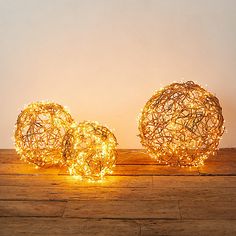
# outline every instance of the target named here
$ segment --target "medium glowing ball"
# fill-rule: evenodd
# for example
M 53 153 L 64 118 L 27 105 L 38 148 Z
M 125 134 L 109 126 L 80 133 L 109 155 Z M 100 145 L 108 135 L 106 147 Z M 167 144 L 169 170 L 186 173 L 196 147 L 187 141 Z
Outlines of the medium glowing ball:
M 67 163 L 68 168 L 71 175 L 76 176 L 82 179 L 93 180 L 101 180 L 104 175 L 112 173 L 112 169 L 114 168 L 116 159 L 116 150 L 117 142 L 115 137 L 113 133 L 107 128 L 103 126 L 96 122 L 90 122 L 86 121 L 78 124 L 74 124 L 70 130 L 66 134 L 63 142 L 64 144 L 64 149 L 63 154 Z
M 141 142 L 150 154 L 153 157 L 161 164 L 166 164 L 176 166 L 198 166 L 204 164 L 204 160 L 208 158 L 209 155 L 214 154 L 217 149 L 220 139 L 224 131 L 224 121 L 221 107 L 219 101 L 215 96 L 198 85 L 191 81 L 184 83 L 173 83 L 158 91 L 154 94 L 146 104 L 141 114 L 139 122 L 139 127 Z
M 48 167 L 54 165 L 63 165 L 64 161 L 62 154 L 62 141 L 65 134 L 69 128 L 73 121 L 72 117 L 64 107 L 58 104 L 50 102 L 35 102 L 27 106 L 19 115 L 16 123 L 15 138 L 15 146 L 17 152 L 23 160 L 41 167 Z

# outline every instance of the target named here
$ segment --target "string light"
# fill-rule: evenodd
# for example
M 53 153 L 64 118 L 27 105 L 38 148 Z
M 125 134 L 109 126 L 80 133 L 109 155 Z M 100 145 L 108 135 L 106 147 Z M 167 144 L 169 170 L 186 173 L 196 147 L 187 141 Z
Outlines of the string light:
M 150 154 L 153 157 L 161 164 L 165 164 L 177 166 L 198 166 L 204 164 L 204 160 L 208 158 L 209 155 L 214 154 L 217 149 L 220 139 L 224 131 L 222 109 L 217 98 L 198 85 L 191 81 L 184 83 L 174 83 L 155 93 L 146 104 L 141 114 L 139 121 L 139 127 L 141 142 Z
M 68 111 L 62 106 L 58 104 L 51 102 L 35 102 L 27 106 L 19 115 L 16 123 L 15 136 L 14 134 L 16 151 L 25 162 L 33 163 L 37 166 L 43 167 L 42 166 L 46 167 L 54 165 L 61 165 L 64 163 L 64 159 L 62 155 L 62 141 L 65 134 L 68 129 L 73 122 L 72 118 Z
M 112 170 L 115 165 L 116 157 L 116 150 L 117 142 L 115 137 L 113 133 L 107 128 L 103 126 L 96 122 L 86 121 L 78 124 L 78 126 L 75 122 L 65 135 L 63 143 L 63 155 L 66 161 L 70 175 L 76 176 L 78 178 L 92 181 L 102 180 L 105 174 L 111 174 Z

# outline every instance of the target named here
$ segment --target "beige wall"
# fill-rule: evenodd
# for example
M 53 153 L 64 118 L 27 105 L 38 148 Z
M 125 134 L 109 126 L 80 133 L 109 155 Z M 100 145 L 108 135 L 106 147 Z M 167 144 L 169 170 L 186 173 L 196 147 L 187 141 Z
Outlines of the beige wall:
M 39 100 L 53 100 L 69 107 L 74 117 L 79 121 L 87 119 L 99 121 L 114 129 L 121 148 L 137 148 L 142 147 L 139 143 L 136 117 L 147 100 L 156 89 L 174 81 L 185 80 L 194 80 L 216 94 L 220 100 L 226 121 L 227 132 L 223 137 L 221 146 L 226 147 L 236 146 L 236 0 L 164 0 L 160 1 L 140 0 L 83 0 L 0 0 L 0 106 L 1 110 L 0 125 L 0 148 L 8 148 L 13 146 L 11 138 L 13 129 L 17 116 L 24 104 Z

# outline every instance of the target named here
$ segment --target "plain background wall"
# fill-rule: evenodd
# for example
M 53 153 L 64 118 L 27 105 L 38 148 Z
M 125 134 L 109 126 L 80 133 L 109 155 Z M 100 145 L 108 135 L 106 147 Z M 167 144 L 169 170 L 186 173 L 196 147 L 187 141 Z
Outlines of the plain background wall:
M 193 80 L 217 95 L 220 100 L 226 122 L 227 133 L 224 134 L 220 147 L 236 147 L 236 0 L 230 0 L 127 0 L 14 0 L 0 0 L 0 136 L 0 148 L 13 148 L 13 143 L 11 139 L 12 133 L 17 116 L 23 106 L 33 101 L 44 100 L 52 100 L 69 107 L 72 114 L 77 121 L 90 120 L 96 120 L 114 129 L 119 143 L 119 148 L 140 148 L 136 118 L 141 109 L 155 90 L 174 81 L 185 80 Z

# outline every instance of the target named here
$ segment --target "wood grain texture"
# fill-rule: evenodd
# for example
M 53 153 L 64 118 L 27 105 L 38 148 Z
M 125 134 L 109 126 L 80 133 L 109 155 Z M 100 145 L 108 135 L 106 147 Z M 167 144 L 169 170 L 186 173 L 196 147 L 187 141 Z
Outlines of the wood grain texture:
M 58 169 L 59 168 L 38 169 L 21 161 L 14 150 L 0 150 L 0 235 L 107 235 L 111 236 L 124 235 L 144 235 L 148 236 L 157 235 L 236 235 L 236 149 L 221 149 L 217 155 L 208 159 L 202 168 L 187 168 L 171 167 L 159 165 L 142 150 L 119 150 L 117 164 L 112 175 L 106 177 L 105 181 L 98 183 L 82 182 L 68 175 L 66 168 Z
M 171 176 L 153 176 L 153 188 L 159 188 L 164 186 L 168 187 L 179 188 L 235 188 L 236 186 L 236 176 L 177 176 L 179 177 Z
M 58 201 L 51 202 L 49 201 L 0 201 L 0 216 L 52 216 L 62 216 L 64 211 L 66 202 Z
M 22 186 L 30 187 L 28 186 L 37 187 L 48 187 L 59 188 L 63 187 L 76 188 L 99 187 L 108 188 L 112 188 L 116 187 L 121 188 L 147 188 L 152 187 L 152 176 L 106 176 L 105 180 L 101 182 L 89 182 L 79 181 L 75 178 L 71 176 L 57 175 L 1 175 L 0 182 L 0 186 L 19 186 L 24 187 Z
M 141 235 L 146 236 L 161 236 L 165 235 L 176 236 L 176 235 L 187 236 L 191 235 L 196 236 L 210 236 L 208 235 L 220 236 L 224 235 L 231 236 L 235 236 L 236 232 L 236 220 L 161 220 L 131 220 L 109 219 L 87 219 L 51 217 L 49 218 L 39 217 L 2 217 L 0 221 L 0 236 L 25 235 L 39 235 L 45 233 L 45 235 L 56 235 L 60 236 L 69 235 L 89 236 L 93 235 L 104 236 L 137 236 Z
M 179 202 L 180 212 L 182 219 L 200 219 L 204 220 L 227 219 L 236 219 L 236 201 L 213 201 L 215 202 L 207 201 L 197 201 L 193 200 L 195 201 L 181 201 Z
M 0 167 L 0 171 L 1 175 L 33 175 L 31 174 L 40 175 L 45 175 L 45 174 L 49 175 L 53 175 L 58 174 L 60 170 L 56 168 L 47 168 L 45 169 L 41 168 L 37 168 L 33 165 L 25 163 L 8 164 L 2 163 L 1 163 Z
M 132 175 L 134 176 L 138 175 L 147 176 L 155 176 L 153 175 L 162 176 L 167 176 L 174 175 L 172 176 L 191 175 L 199 175 L 199 173 L 198 168 L 194 167 L 188 168 L 190 167 L 183 167 L 185 168 L 168 166 L 154 165 L 151 164 L 147 165 L 143 165 L 135 164 L 137 165 L 132 164 L 134 165 L 117 165 L 115 169 L 114 170 L 113 175 L 124 176 Z
M 210 235 L 219 236 L 236 236 L 236 220 L 183 220 L 179 221 L 175 220 L 170 221 L 162 220 L 152 220 L 150 221 L 146 221 L 141 223 L 141 235 L 146 236 L 161 236 L 165 235 L 174 236 L 178 235 L 183 236 L 212 236 Z
M 181 200 L 190 201 L 194 199 L 196 200 L 219 201 L 236 201 L 236 188 L 194 188 L 182 187 L 176 188 L 166 187 L 165 186 L 161 188 L 119 188 L 115 187 L 111 188 L 97 187 L 77 187 L 43 187 L 11 186 L 0 186 L 0 200 L 23 200 L 27 201 L 38 200 L 102 200 L 104 199 L 109 200 L 147 200 L 151 201 L 158 200 L 166 200 L 170 201 L 175 200 Z
M 36 217 L 9 217 L 5 218 L 3 216 L 0 220 L 0 236 L 25 235 L 50 235 L 63 236 L 67 235 L 80 236 L 128 236 L 139 236 L 141 229 L 140 225 L 136 222 L 131 220 L 126 220 L 92 219 L 65 218 L 56 217 L 58 218 L 50 217 L 45 218 L 43 217 L 38 218 Z
M 64 217 L 90 218 L 106 218 L 113 219 L 111 218 L 126 219 L 143 219 L 147 218 L 148 219 L 180 219 L 180 216 L 178 206 L 178 201 L 147 201 L 145 200 L 141 201 L 137 201 L 133 200 L 133 201 L 128 200 L 124 201 L 117 201 L 101 200 L 99 201 L 69 201 L 64 214 Z

